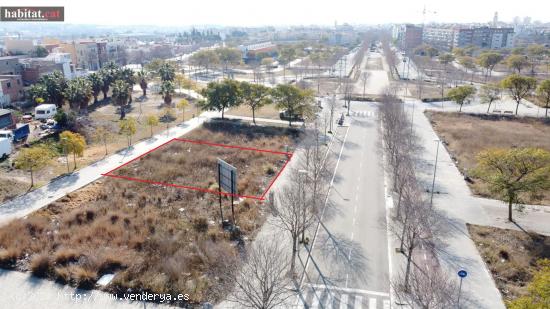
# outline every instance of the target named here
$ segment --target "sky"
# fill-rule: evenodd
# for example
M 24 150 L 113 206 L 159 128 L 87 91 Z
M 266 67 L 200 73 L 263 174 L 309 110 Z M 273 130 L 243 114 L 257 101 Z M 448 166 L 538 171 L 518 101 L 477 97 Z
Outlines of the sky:
M 258 0 L 154 0 L 150 1 L 138 0 L 2 0 L 1 6 L 65 6 L 65 22 L 75 24 L 121 25 L 195 26 L 202 25 L 242 26 L 289 25 L 334 25 L 334 23 L 369 24 L 396 23 L 403 22 L 422 23 L 424 19 L 422 11 L 426 7 L 425 22 L 486 22 L 491 20 L 496 10 L 500 21 L 511 21 L 516 16 L 529 16 L 534 20 L 550 22 L 550 0 L 524 0 L 520 1 L 494 0 L 384 0 L 377 1 L 369 0 L 279 0 L 272 1 Z

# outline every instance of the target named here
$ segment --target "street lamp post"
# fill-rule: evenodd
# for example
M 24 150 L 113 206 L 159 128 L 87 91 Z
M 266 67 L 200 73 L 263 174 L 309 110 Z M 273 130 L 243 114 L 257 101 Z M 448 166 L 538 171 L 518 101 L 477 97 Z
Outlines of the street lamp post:
M 67 170 L 69 174 L 70 172 L 69 161 L 68 157 L 67 140 L 69 139 L 65 138 L 60 139 L 65 142 L 62 144 L 64 145 L 63 150 L 64 148 L 64 153 L 66 160 Z
M 438 156 L 440 141 L 438 138 L 437 140 L 434 140 L 437 142 L 436 155 L 434 167 L 434 170 L 432 184 L 430 202 L 430 207 L 433 207 L 433 198 L 435 183 L 437 167 L 438 160 Z

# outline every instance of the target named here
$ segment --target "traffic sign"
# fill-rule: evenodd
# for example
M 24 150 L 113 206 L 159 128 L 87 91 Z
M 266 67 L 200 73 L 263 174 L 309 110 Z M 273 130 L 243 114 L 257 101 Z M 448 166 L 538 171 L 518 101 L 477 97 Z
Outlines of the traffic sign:
M 219 184 L 221 189 L 232 194 L 237 194 L 237 169 L 233 166 L 223 160 L 218 158 L 219 180 Z
M 459 277 L 464 278 L 467 276 L 467 271 L 463 270 L 459 270 L 461 271 L 458 271 L 458 275 Z

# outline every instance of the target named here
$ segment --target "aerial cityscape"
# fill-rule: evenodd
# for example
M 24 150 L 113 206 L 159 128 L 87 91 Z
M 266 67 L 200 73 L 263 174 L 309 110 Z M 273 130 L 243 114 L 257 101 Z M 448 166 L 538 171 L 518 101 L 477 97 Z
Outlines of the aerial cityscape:
M 124 1 L 39 1 L 4 0 L 0 9 L 0 308 L 252 308 L 261 309 L 296 308 L 383 309 L 397 308 L 550 309 L 550 33 L 549 4 L 529 0 L 519 3 L 488 1 L 399 1 L 378 3 L 350 0 L 336 2 L 282 1 L 275 3 L 209 0 L 193 3 L 158 0 L 149 4 Z

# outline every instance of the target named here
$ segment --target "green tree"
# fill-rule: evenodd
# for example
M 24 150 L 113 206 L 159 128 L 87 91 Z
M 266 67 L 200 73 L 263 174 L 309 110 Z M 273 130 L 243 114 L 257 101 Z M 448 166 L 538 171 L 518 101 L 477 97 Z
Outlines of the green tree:
M 145 69 L 149 72 L 153 74 L 158 74 L 160 68 L 165 62 L 165 60 L 157 58 L 155 58 L 145 65 Z
M 256 124 L 255 117 L 255 112 L 262 107 L 268 104 L 272 104 L 271 94 L 271 90 L 267 87 L 260 84 L 255 84 L 246 82 L 242 82 L 240 86 L 241 87 L 243 102 L 251 109 L 253 118 L 253 123 Z
M 31 57 L 35 57 L 42 58 L 48 56 L 49 52 L 48 51 L 45 47 L 41 46 L 36 46 L 31 52 Z
M 530 77 L 526 77 L 515 74 L 511 74 L 501 81 L 501 86 L 507 90 L 512 98 L 517 102 L 515 114 L 517 115 L 520 102 L 534 90 L 536 86 L 536 79 Z
M 462 107 L 464 103 L 468 103 L 471 98 L 475 93 L 476 91 L 475 87 L 469 85 L 465 85 L 463 86 L 455 87 L 448 92 L 447 96 L 458 104 L 460 105 L 459 112 L 461 112 Z
M 208 73 L 208 69 L 212 66 L 214 66 L 220 62 L 219 58 L 217 53 L 212 50 L 201 50 L 191 55 L 190 60 L 191 64 L 200 68 L 205 68 L 206 72 L 207 75 Z
M 477 59 L 478 65 L 479 65 L 486 70 L 485 77 L 486 78 L 491 75 L 492 72 L 495 66 L 501 61 L 502 61 L 503 57 L 501 54 L 494 52 L 482 52 Z
M 445 53 L 438 56 L 438 58 L 439 62 L 444 65 L 444 70 L 445 72 L 448 64 L 453 62 L 455 58 L 452 54 L 448 53 Z
M 152 138 L 153 135 L 153 127 L 157 126 L 159 124 L 159 120 L 158 116 L 154 115 L 149 115 L 146 120 L 147 124 L 150 128 L 150 132 Z
M 476 67 L 475 60 L 473 57 L 467 56 L 463 56 L 459 58 L 458 57 L 458 61 L 460 65 L 461 65 L 468 70 L 472 71 L 471 72 L 471 75 L 470 82 L 473 83 L 473 80 L 475 72 Z
M 136 78 L 132 69 L 126 68 L 122 68 L 118 70 L 117 79 L 122 80 L 128 85 L 128 93 L 129 91 L 128 97 L 129 99 L 128 104 L 132 103 L 132 95 L 133 87 L 136 83 Z
M 539 100 L 545 104 L 545 116 L 548 117 L 548 110 L 550 107 L 550 80 L 543 80 L 539 85 L 536 90 L 536 93 L 539 99 Z
M 129 85 L 125 82 L 122 80 L 116 80 L 113 85 L 112 94 L 112 96 L 114 100 L 116 105 L 120 106 L 120 118 L 121 120 L 125 118 L 125 108 L 128 103 L 129 91 L 128 92 Z
M 180 99 L 176 105 L 176 109 L 177 108 L 182 111 L 182 121 L 185 121 L 185 116 L 184 118 L 185 110 L 189 105 L 189 104 L 188 100 L 184 99 L 181 99 L 181 101 Z
M 100 74 L 96 72 L 89 74 L 87 77 L 90 82 L 92 90 L 92 94 L 94 98 L 94 104 L 98 102 L 97 98 L 103 86 L 103 82 L 101 74 Z
M 526 57 L 527 56 L 519 55 L 513 55 L 515 54 L 511 55 L 505 60 L 508 67 L 509 68 L 515 71 L 519 74 L 520 74 L 522 69 L 527 66 L 528 66 L 529 63 Z
M 75 79 L 69 80 L 63 94 L 69 103 L 71 109 L 86 113 L 87 111 L 88 104 L 92 96 L 92 87 L 90 82 L 87 78 L 81 77 L 76 77 Z
M 208 83 L 207 87 L 202 90 L 202 94 L 206 99 L 201 106 L 203 110 L 208 110 L 221 111 L 222 115 L 222 119 L 224 119 L 224 110 L 231 107 L 235 107 L 241 104 L 242 98 L 239 82 L 232 80 L 224 80 L 218 83 L 212 82 Z
M 125 135 L 127 139 L 128 145 L 128 149 L 132 144 L 132 136 L 136 134 L 137 130 L 137 124 L 136 120 L 132 117 L 129 117 L 129 118 L 121 120 L 119 123 L 119 133 Z
M 548 52 L 545 46 L 540 44 L 530 44 L 527 48 L 527 54 L 529 58 L 529 62 L 531 66 L 531 74 L 534 75 L 536 66 L 540 64 Z
M 236 65 L 240 64 L 242 59 L 242 54 L 240 50 L 235 48 L 222 47 L 215 50 L 221 63 L 223 66 L 223 73 L 228 72 L 229 66 Z
M 170 105 L 172 101 L 172 98 L 175 92 L 175 90 L 174 83 L 170 80 L 164 80 L 166 81 L 162 81 L 159 92 L 162 96 L 165 104 Z
M 490 149 L 480 152 L 477 156 L 477 165 L 474 171 L 474 175 L 485 181 L 488 185 L 489 190 L 508 203 L 508 220 L 513 222 L 512 213 L 512 207 L 514 203 L 520 203 L 523 196 L 528 195 L 535 198 L 544 190 L 550 189 L 550 153 L 546 150 L 535 148 L 513 148 L 511 149 Z
M 27 91 L 27 98 L 32 102 L 37 105 L 38 101 L 36 100 L 41 99 L 45 101 L 49 101 L 49 97 L 48 92 L 46 88 L 43 84 L 39 83 L 38 83 L 31 85 Z
M 63 148 L 66 151 L 67 155 L 72 153 L 74 161 L 74 169 L 78 168 L 76 162 L 76 157 L 82 157 L 86 144 L 85 138 L 80 134 L 69 131 L 63 131 L 59 136 L 60 144 Z
M 542 259 L 537 261 L 537 271 L 534 273 L 533 278 L 527 287 L 528 291 L 527 295 L 522 296 L 506 304 L 509 309 L 544 309 L 550 307 L 550 259 Z
M 162 82 L 169 81 L 173 81 L 175 77 L 175 68 L 173 64 L 166 62 L 159 67 L 158 72 Z
M 111 86 L 116 79 L 117 79 L 119 67 L 114 63 L 112 62 L 108 62 L 104 67 L 99 70 L 99 73 L 103 81 L 103 85 L 101 90 L 103 93 L 103 99 L 105 100 L 107 97 L 108 92 Z
M 292 61 L 296 58 L 296 49 L 291 47 L 282 47 L 279 52 L 278 60 L 279 62 L 283 67 L 283 80 L 286 81 L 286 69 L 287 67 L 290 63 Z
M 58 108 L 62 107 L 65 100 L 64 93 L 67 86 L 67 82 L 63 75 L 60 71 L 56 71 L 49 74 L 44 75 L 39 79 L 38 83 L 43 84 L 48 94 L 48 99 L 51 103 L 56 104 Z
M 21 169 L 28 170 L 30 174 L 31 180 L 30 188 L 34 187 L 34 172 L 41 169 L 45 167 L 52 157 L 52 152 L 46 148 L 41 146 L 35 146 L 28 148 L 21 148 L 19 152 L 14 161 L 15 167 Z
M 139 84 L 143 92 L 143 97 L 146 97 L 147 93 L 148 84 L 147 79 L 147 75 L 144 70 L 142 70 L 137 73 L 137 81 Z
M 480 98 L 482 103 L 486 103 L 488 104 L 487 113 L 489 113 L 491 104 L 496 101 L 501 99 L 502 95 L 502 88 L 499 84 L 493 83 L 489 83 L 482 85 L 480 92 Z
M 289 127 L 292 125 L 292 120 L 296 115 L 300 115 L 303 117 L 309 117 L 313 111 L 312 103 L 314 96 L 310 90 L 303 90 L 293 85 L 283 84 L 279 84 L 273 89 L 272 96 L 278 107 L 285 110 L 288 116 Z

